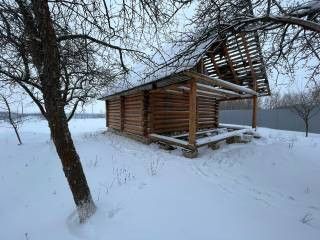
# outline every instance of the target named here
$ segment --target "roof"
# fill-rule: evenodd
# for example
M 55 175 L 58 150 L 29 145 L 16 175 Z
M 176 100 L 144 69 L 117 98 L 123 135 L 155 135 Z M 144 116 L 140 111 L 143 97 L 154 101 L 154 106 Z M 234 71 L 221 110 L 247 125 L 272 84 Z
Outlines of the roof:
M 248 34 L 244 36 L 240 35 L 236 36 L 230 35 L 226 41 L 218 40 L 217 34 L 196 43 L 190 41 L 184 44 L 181 42 L 170 45 L 160 54 L 153 57 L 153 59 L 157 64 L 157 68 L 150 68 L 149 66 L 139 63 L 133 66 L 132 70 L 126 80 L 127 85 L 110 88 L 100 99 L 106 99 L 120 95 L 124 95 L 136 90 L 152 89 L 154 84 L 158 84 L 157 88 L 169 84 L 187 80 L 183 74 L 184 72 L 194 70 L 201 60 L 204 64 L 205 70 L 205 75 L 238 84 L 252 89 L 252 80 L 253 82 L 252 70 L 249 66 L 251 60 L 251 66 L 253 65 L 258 84 L 258 91 L 259 95 L 270 95 L 269 86 L 260 48 L 259 40 L 255 34 L 250 35 Z

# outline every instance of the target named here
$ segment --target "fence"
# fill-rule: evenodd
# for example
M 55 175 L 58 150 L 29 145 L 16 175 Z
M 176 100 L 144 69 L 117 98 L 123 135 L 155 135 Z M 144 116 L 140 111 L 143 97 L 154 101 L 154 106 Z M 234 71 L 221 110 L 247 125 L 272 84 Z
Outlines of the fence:
M 258 120 L 257 125 L 263 127 L 267 127 L 276 129 L 296 131 L 305 131 L 305 128 L 303 120 L 299 118 L 296 114 L 292 112 L 288 109 L 276 109 L 272 110 L 258 110 L 257 118 Z M 222 110 L 220 113 L 220 122 L 223 123 L 235 124 L 244 125 L 251 125 L 252 111 L 250 110 Z M 319 113 L 310 120 L 309 131 L 313 133 L 320 133 L 320 113 Z

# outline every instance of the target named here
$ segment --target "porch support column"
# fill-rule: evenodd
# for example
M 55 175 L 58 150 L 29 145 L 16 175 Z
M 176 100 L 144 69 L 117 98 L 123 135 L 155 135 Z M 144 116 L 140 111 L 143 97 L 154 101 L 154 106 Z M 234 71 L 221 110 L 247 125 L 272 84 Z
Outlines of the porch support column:
M 194 146 L 195 148 L 196 146 L 196 141 L 197 121 L 197 90 L 196 79 L 194 78 L 190 80 L 190 84 L 189 101 L 189 144 Z
M 248 63 L 250 67 L 252 79 L 252 88 L 256 93 L 257 91 L 257 76 L 253 66 L 252 60 L 250 56 L 248 44 L 245 36 L 244 33 L 240 33 L 244 47 Z M 256 129 L 257 125 L 257 95 L 254 95 L 252 105 L 253 105 L 252 114 L 252 128 Z
M 254 96 L 253 99 L 252 104 L 253 102 L 252 107 L 252 128 L 256 129 L 257 125 L 257 96 Z

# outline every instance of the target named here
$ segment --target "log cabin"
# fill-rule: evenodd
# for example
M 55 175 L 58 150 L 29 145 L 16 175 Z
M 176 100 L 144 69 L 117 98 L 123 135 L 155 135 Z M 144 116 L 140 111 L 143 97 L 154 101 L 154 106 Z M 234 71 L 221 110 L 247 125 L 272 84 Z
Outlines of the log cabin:
M 120 90 L 108 92 L 100 98 L 106 102 L 106 125 L 109 130 L 140 140 L 147 143 L 154 141 L 172 147 L 181 147 L 186 157 L 196 157 L 199 147 L 217 142 L 249 131 L 248 130 L 228 127 L 219 124 L 219 102 L 224 101 L 229 101 L 241 99 L 252 99 L 253 103 L 252 116 L 252 128 L 256 128 L 257 102 L 258 97 L 271 95 L 259 41 L 257 34 L 241 33 L 236 35 L 225 36 L 223 40 L 214 36 L 202 42 L 178 48 L 162 67 L 151 73 L 146 74 L 142 82 L 138 80 L 134 86 Z

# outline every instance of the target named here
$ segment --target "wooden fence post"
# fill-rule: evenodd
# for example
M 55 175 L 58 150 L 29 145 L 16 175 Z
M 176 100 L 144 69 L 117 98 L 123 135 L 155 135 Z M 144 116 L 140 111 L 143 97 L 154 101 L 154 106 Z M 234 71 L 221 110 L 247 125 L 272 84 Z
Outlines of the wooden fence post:
M 197 90 L 196 79 L 193 78 L 190 82 L 189 104 L 189 144 L 195 146 L 196 146 L 196 141 L 197 121 Z

